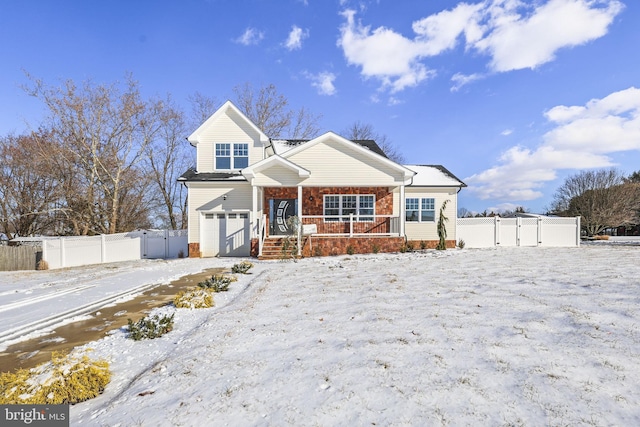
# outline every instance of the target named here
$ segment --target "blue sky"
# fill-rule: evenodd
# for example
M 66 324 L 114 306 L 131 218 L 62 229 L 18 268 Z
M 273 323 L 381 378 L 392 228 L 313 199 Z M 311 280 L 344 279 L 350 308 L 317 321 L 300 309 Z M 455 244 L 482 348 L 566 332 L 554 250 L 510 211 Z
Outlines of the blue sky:
M 533 212 L 543 212 L 566 176 L 584 169 L 615 166 L 627 174 L 640 169 L 640 29 L 640 3 L 630 0 L 469 0 L 465 2 L 434 0 L 180 0 L 135 1 L 1 0 L 0 11 L 0 135 L 23 132 L 43 119 L 42 103 L 26 95 L 20 86 L 28 83 L 24 70 L 52 85 L 66 79 L 107 83 L 123 80 L 130 71 L 148 97 L 170 95 L 188 110 L 187 96 L 199 92 L 222 101 L 233 98 L 233 87 L 249 82 L 255 87 L 273 83 L 294 108 L 304 107 L 321 116 L 321 128 L 339 133 L 356 121 L 372 124 L 377 133 L 386 135 L 412 164 L 442 164 L 470 186 L 460 193 L 459 206 L 474 211 L 509 209 L 522 205 Z

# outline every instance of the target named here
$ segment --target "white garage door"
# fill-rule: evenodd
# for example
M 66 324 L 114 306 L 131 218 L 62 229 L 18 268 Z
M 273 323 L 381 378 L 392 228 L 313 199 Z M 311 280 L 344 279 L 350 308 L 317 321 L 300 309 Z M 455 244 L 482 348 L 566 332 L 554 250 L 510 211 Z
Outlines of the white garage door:
M 202 256 L 206 257 L 217 256 L 249 256 L 250 252 L 250 236 L 249 213 L 208 213 L 203 215 L 202 233 L 201 240 L 201 248 Z

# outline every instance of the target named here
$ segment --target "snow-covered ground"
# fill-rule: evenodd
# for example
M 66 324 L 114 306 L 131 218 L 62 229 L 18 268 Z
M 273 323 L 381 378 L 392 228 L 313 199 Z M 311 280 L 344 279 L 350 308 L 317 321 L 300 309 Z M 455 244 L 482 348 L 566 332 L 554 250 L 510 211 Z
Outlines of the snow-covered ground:
M 640 246 L 595 243 L 576 248 L 509 248 L 311 258 L 295 262 L 256 262 L 251 275 L 241 276 L 228 293 L 216 294 L 217 307 L 203 310 L 176 310 L 174 331 L 158 339 L 133 342 L 122 329 L 99 341 L 88 344 L 92 356 L 110 361 L 113 377 L 103 396 L 71 407 L 71 426 L 152 426 L 383 425 L 406 426 L 441 425 L 640 425 Z M 9 291 L 27 288 L 46 296 L 43 283 L 53 283 L 58 292 L 94 282 L 96 288 L 110 283 L 102 267 L 25 274 L 0 273 L 0 309 L 18 298 Z M 113 280 L 128 282 L 132 288 L 147 283 L 149 271 L 165 266 L 164 278 L 212 267 L 231 267 L 238 259 L 160 261 L 150 269 L 148 261 L 128 266 Z M 175 311 L 170 306 L 158 311 Z

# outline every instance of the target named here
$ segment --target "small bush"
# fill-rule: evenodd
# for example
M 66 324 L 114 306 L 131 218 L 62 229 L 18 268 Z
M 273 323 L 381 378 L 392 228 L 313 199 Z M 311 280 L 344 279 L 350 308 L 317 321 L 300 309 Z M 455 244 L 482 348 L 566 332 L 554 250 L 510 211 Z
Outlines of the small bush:
M 464 240 L 460 239 L 459 240 L 457 244 L 457 246 L 459 249 L 463 249 L 465 247 L 465 243 Z
M 210 278 L 198 284 L 200 288 L 210 289 L 214 292 L 223 292 L 228 291 L 229 285 L 233 282 L 237 280 L 234 276 L 232 276 L 217 274 L 219 275 L 214 275 Z
M 49 270 L 49 266 L 47 261 L 43 259 L 42 259 L 37 263 L 36 268 L 36 270 L 40 271 Z
M 355 249 L 352 245 L 348 245 L 346 248 L 346 253 L 349 255 L 353 255 L 355 253 Z
M 375 254 L 379 253 L 380 251 L 380 246 L 378 244 L 374 244 L 372 248 L 372 252 Z
M 421 240 L 420 243 L 420 249 L 423 250 L 427 249 L 427 243 L 423 240 Z
M 323 254 L 322 248 L 319 246 L 315 246 L 313 250 L 313 252 L 314 256 L 321 257 Z
M 406 244 L 402 244 L 399 250 L 401 253 L 405 253 L 407 252 L 407 248 Z
M 105 360 L 92 361 L 86 354 L 66 355 L 54 351 L 51 361 L 30 369 L 19 369 L 13 373 L 0 373 L 0 404 L 73 404 L 87 400 L 97 396 L 103 392 L 111 377 L 108 364 Z
M 137 341 L 144 339 L 152 339 L 157 338 L 169 332 L 173 329 L 174 317 L 174 313 L 170 316 L 165 315 L 161 317 L 157 315 L 140 319 L 139 321 L 134 323 L 131 319 L 128 319 L 129 337 Z
M 245 274 L 254 266 L 251 262 L 247 261 L 241 261 L 243 262 L 233 265 L 232 270 L 233 273 L 244 274 Z
M 185 254 L 183 250 L 181 248 L 178 253 L 178 258 L 182 259 L 183 258 L 185 257 Z
M 414 243 L 410 241 L 406 243 L 406 248 L 408 252 L 413 252 L 414 248 Z
M 187 308 L 191 309 L 208 308 L 212 307 L 215 305 L 212 294 L 213 290 L 202 288 L 191 288 L 180 292 L 175 296 L 173 301 L 176 308 Z

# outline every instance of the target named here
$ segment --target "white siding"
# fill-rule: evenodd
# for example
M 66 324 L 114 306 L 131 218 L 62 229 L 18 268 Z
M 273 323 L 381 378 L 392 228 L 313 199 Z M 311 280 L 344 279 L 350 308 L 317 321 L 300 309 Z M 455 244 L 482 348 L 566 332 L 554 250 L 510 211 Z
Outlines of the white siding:
M 383 162 L 364 158 L 361 153 L 345 145 L 330 140 L 318 143 L 311 147 L 286 158 L 303 168 L 311 171 L 311 176 L 303 182 L 305 186 L 394 186 L 403 182 L 403 177 L 401 172 L 393 169 Z
M 279 165 L 275 165 L 262 172 L 256 174 L 256 177 L 253 183 L 258 186 L 280 186 L 289 187 L 296 186 L 304 181 L 306 186 L 305 178 L 299 177 L 298 173 L 288 168 Z
M 408 240 L 439 240 L 437 229 L 437 224 L 440 210 L 444 201 L 448 199 L 449 201 L 445 210 L 445 215 L 449 220 L 446 224 L 447 236 L 447 240 L 456 240 L 457 195 L 457 189 L 445 188 L 405 187 L 405 198 L 435 198 L 435 222 L 405 222 L 405 230 Z
M 264 155 L 263 147 L 258 134 L 245 122 L 239 118 L 234 118 L 233 112 L 230 112 L 231 116 L 226 114 L 221 116 L 199 137 L 199 141 L 197 147 L 197 168 L 198 172 L 214 172 L 215 143 L 249 143 L 249 164 L 255 163 L 263 159 Z
M 199 223 L 202 212 L 208 212 L 251 211 L 252 205 L 252 189 L 249 183 L 236 181 L 217 184 L 205 183 L 189 183 L 189 239 L 189 243 L 199 243 L 200 230 Z M 223 199 L 226 194 L 227 200 Z

